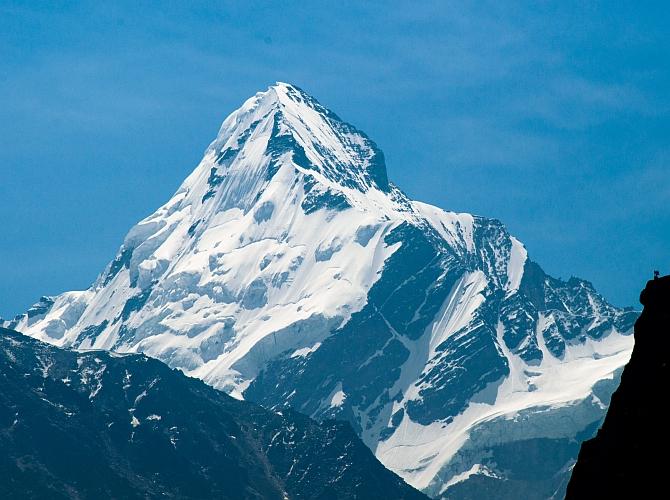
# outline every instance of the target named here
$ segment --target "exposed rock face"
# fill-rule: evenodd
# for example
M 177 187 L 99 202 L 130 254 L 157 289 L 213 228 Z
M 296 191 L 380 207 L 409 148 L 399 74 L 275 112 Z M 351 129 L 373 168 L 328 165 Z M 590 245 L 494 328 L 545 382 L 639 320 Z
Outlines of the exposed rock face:
M 670 386 L 670 275 L 662 278 L 649 281 L 639 297 L 644 309 L 634 327 L 635 345 L 631 359 L 624 370 L 619 387 L 612 397 L 611 404 L 604 422 L 596 437 L 583 443 L 567 492 L 568 499 L 594 498 L 661 498 L 667 495 L 670 437 L 670 428 L 665 407 Z
M 57 348 L 11 331 L 0 328 L 0 499 L 101 499 L 105 498 L 142 499 L 167 498 L 202 499 L 340 499 L 361 498 L 418 499 L 426 498 L 381 465 L 348 425 L 340 422 L 317 423 L 307 417 L 291 411 L 273 413 L 249 402 L 241 402 L 144 355 L 121 355 L 98 351 L 82 353 Z

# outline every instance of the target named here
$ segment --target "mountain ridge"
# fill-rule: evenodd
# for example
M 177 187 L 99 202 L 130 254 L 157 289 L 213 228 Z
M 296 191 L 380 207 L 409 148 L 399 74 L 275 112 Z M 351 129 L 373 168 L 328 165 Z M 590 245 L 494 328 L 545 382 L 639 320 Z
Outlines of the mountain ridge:
M 200 163 L 167 203 L 130 230 L 114 259 L 90 289 L 47 299 L 9 323 L 24 333 L 61 346 L 144 352 L 239 398 L 251 399 L 275 410 L 289 406 L 318 419 L 346 419 L 383 463 L 431 496 L 453 495 L 467 484 L 495 481 L 498 489 L 531 488 L 539 497 L 563 484 L 576 454 L 575 437 L 598 423 L 632 347 L 631 327 L 638 313 L 610 306 L 587 281 L 553 279 L 530 259 L 524 246 L 496 219 L 450 212 L 410 199 L 386 177 L 382 153 L 369 138 L 293 86 L 281 84 L 251 98 L 227 118 Z M 542 472 L 529 488 L 520 464 L 496 465 L 510 459 L 510 447 L 524 438 L 527 447 L 552 446 L 564 462 Z M 518 420 L 520 432 L 511 432 L 509 423 Z
M 295 411 L 271 412 L 250 403 L 238 401 L 153 359 L 134 354 L 122 355 L 100 351 L 74 352 L 53 347 L 9 330 L 0 329 L 0 442 L 3 451 L 0 464 L 2 498 L 189 498 L 272 499 L 301 498 L 320 499 L 371 498 L 379 494 L 386 498 L 413 499 L 426 498 L 378 463 L 345 422 L 325 422 L 319 425 Z

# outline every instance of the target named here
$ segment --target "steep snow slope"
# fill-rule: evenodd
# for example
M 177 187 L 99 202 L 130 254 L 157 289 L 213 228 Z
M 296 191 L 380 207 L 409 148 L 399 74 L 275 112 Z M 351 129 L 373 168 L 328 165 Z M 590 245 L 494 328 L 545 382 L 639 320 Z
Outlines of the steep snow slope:
M 612 308 L 586 281 L 573 278 L 566 282 L 549 277 L 528 258 L 525 248 L 497 220 L 449 212 L 411 200 L 387 179 L 383 155 L 367 136 L 344 122 L 295 86 L 279 83 L 250 99 L 226 119 L 201 162 L 169 202 L 130 230 L 115 259 L 88 290 L 46 298 L 9 324 L 22 332 L 60 346 L 144 352 L 228 392 L 276 408 L 288 405 L 316 418 L 346 418 L 383 463 L 415 485 L 434 495 L 465 496 L 492 488 L 506 494 L 545 497 L 563 487 L 581 440 L 598 424 L 633 345 L 629 333 L 637 313 Z M 556 458 L 529 471 L 527 460 L 515 462 L 512 457 L 544 453 Z

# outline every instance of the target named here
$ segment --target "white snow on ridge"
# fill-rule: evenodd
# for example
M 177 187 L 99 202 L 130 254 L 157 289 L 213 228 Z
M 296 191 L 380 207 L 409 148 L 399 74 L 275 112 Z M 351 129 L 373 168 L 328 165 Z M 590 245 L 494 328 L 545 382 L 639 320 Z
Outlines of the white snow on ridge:
M 91 290 L 61 295 L 48 315 L 35 325 L 21 324 L 16 327 L 35 337 L 62 346 L 74 344 L 85 327 L 108 323 L 92 341 L 85 338 L 79 347 L 145 353 L 165 360 L 191 374 L 239 396 L 260 368 L 277 351 L 292 347 L 299 350 L 320 341 L 328 332 L 311 326 L 316 332 L 266 342 L 262 353 L 252 351 L 263 339 L 317 315 L 344 321 L 365 304 L 367 292 L 376 280 L 385 260 L 399 247 L 385 245 L 384 236 L 401 222 L 414 216 L 373 186 L 365 192 L 330 181 L 318 171 L 307 171 L 285 155 L 271 181 L 264 179 L 270 160 L 265 151 L 279 111 L 312 162 L 324 165 L 314 143 L 353 164 L 355 152 L 337 138 L 318 112 L 287 97 L 287 86 L 279 85 L 252 98 L 228 118 L 200 164 L 168 202 L 129 231 L 123 246 L 133 251 L 129 269 L 123 267 L 107 286 L 103 284 L 104 272 Z M 299 207 L 306 195 L 301 178 L 315 178 L 318 184 L 342 194 L 354 208 L 338 211 L 320 210 L 307 214 Z M 145 305 L 131 315 L 126 325 L 135 329 L 135 342 L 124 342 L 117 317 L 138 292 L 133 284 L 142 289 L 151 286 L 161 289 L 161 294 L 150 294 Z M 236 160 L 226 168 L 216 166 L 216 155 L 230 147 L 240 147 Z M 226 179 L 207 200 L 211 180 L 218 167 Z M 362 246 L 357 230 L 369 227 L 375 229 Z M 215 346 L 202 359 L 195 353 L 203 344 Z M 233 324 L 227 333 L 220 325 L 232 320 Z M 269 207 L 261 217 L 256 207 Z M 236 141 L 251 130 L 243 144 Z
M 404 221 L 415 223 L 428 216 L 435 229 L 453 245 L 472 249 L 472 215 L 449 213 L 422 203 L 414 203 L 415 211 L 409 210 L 372 185 L 364 192 L 329 179 L 319 172 L 302 168 L 285 155 L 271 181 L 264 180 L 270 160 L 265 151 L 277 112 L 281 115 L 313 164 L 326 165 L 315 146 L 335 153 L 346 165 L 358 161 L 350 146 L 341 142 L 319 112 L 290 98 L 284 83 L 256 95 L 225 120 L 216 140 L 210 145 L 201 163 L 166 204 L 132 228 L 124 240 L 124 248 L 133 249 L 129 270 L 123 267 L 107 286 L 103 273 L 92 289 L 60 296 L 46 318 L 36 324 L 16 326 L 30 335 L 61 346 L 74 344 L 84 327 L 108 323 L 93 341 L 84 339 L 79 347 L 145 353 L 166 361 L 238 397 L 263 364 L 281 349 L 306 349 L 329 333 L 312 327 L 316 334 L 289 337 L 264 343 L 262 352 L 253 351 L 263 339 L 317 315 L 342 321 L 364 306 L 368 290 L 374 284 L 385 261 L 400 245 L 386 246 L 384 236 Z M 306 197 L 300 178 L 315 178 L 318 185 L 343 195 L 353 208 L 338 211 L 320 210 L 307 214 L 299 207 Z M 127 302 L 139 293 L 132 283 L 143 289 L 153 285 L 163 291 L 149 295 L 147 303 L 126 322 L 140 339 L 129 343 L 121 341 L 120 323 L 115 321 Z M 223 169 L 215 163 L 217 156 L 228 148 L 239 148 L 235 161 Z M 225 180 L 204 203 L 211 188 L 209 182 L 218 167 Z M 216 345 L 205 359 L 194 353 L 203 345 Z M 362 140 L 348 134 L 349 142 L 363 144 Z M 233 320 L 229 333 L 220 324 Z M 359 231 L 371 227 L 362 241 Z M 247 133 L 246 143 L 237 143 Z M 259 217 L 259 207 L 268 207 Z
M 506 285 L 507 296 L 511 295 L 518 290 L 523 274 L 524 266 L 527 259 L 527 252 L 524 246 L 515 237 L 510 237 L 512 243 L 512 247 L 507 265 L 508 282 Z
M 431 226 L 454 248 L 461 248 L 464 253 L 474 251 L 474 246 L 473 233 L 474 219 L 472 214 L 448 212 L 440 208 L 418 201 L 412 201 L 412 206 L 420 216 L 430 223 Z
M 472 403 L 448 425 L 438 422 L 425 426 L 414 422 L 406 415 L 394 434 L 388 440 L 380 442 L 375 455 L 388 467 L 418 489 L 427 489 L 441 470 L 468 440 L 471 430 L 498 417 L 512 421 L 525 410 L 547 407 L 567 407 L 582 402 L 592 394 L 593 385 L 602 380 L 612 379 L 614 373 L 627 363 L 630 358 L 634 341 L 632 336 L 613 332 L 607 339 L 598 341 L 589 340 L 583 345 L 568 346 L 564 360 L 558 360 L 542 346 L 544 358 L 540 366 L 529 366 L 507 348 L 502 338 L 502 327 L 499 327 L 499 344 L 509 362 L 510 374 L 499 387 L 494 404 Z M 518 427 L 523 436 L 516 436 L 510 427 L 507 433 L 496 437 L 502 442 L 533 438 L 533 434 L 526 428 Z M 569 430 L 557 425 L 555 429 L 547 428 L 536 429 L 537 435 L 545 437 L 565 437 Z M 410 464 L 425 464 L 421 467 L 407 466 Z M 528 390 L 532 383 L 534 390 Z
M 431 271 L 436 285 L 449 277 L 457 282 L 426 307 L 434 317 L 422 317 L 432 284 L 415 291 L 426 300 L 407 317 L 408 324 L 420 319 L 430 323 L 412 337 L 397 332 L 383 315 L 392 340 L 399 342 L 409 355 L 390 369 L 401 373 L 366 411 L 352 406 L 355 393 L 338 381 L 338 373 L 323 373 L 333 383 L 315 397 L 319 412 L 351 411 L 361 421 L 362 437 L 381 461 L 414 486 L 438 494 L 474 475 L 496 475 L 483 461 L 465 464 L 449 477 L 441 476 L 473 434 L 492 422 L 521 420 L 527 410 L 571 408 L 593 399 L 593 384 L 609 378 L 628 361 L 634 340 L 611 329 L 601 340 L 569 341 L 563 359 L 554 358 L 545 344 L 544 334 L 563 312 L 540 317 L 536 333 L 527 335 L 519 345 L 537 344 L 543 356 L 541 364 L 531 366 L 505 344 L 501 323 L 494 338 L 495 313 L 489 312 L 490 345 L 509 366 L 510 375 L 489 386 L 487 398 L 469 395 L 470 405 L 448 424 L 438 420 L 424 426 L 411 420 L 404 405 L 423 401 L 422 394 L 435 389 L 429 370 L 447 364 L 461 370 L 462 358 L 438 347 L 451 339 L 471 341 L 485 309 L 495 307 L 497 298 L 517 300 L 528 256 L 525 247 L 499 223 L 410 200 L 398 189 L 375 176 L 375 149 L 364 135 L 332 122 L 331 116 L 290 85 L 280 83 L 248 100 L 227 118 L 197 167 L 168 202 L 129 231 L 116 258 L 88 290 L 61 294 L 46 313 L 29 318 L 24 314 L 15 329 L 58 346 L 146 353 L 239 398 L 263 368 L 279 356 L 302 365 L 327 346 L 326 338 L 367 305 L 368 295 L 390 259 L 407 240 L 388 245 L 386 237 L 405 225 L 420 231 L 435 248 L 435 263 L 455 262 Z M 528 428 L 520 425 L 490 437 L 502 442 L 534 435 L 546 436 L 584 429 L 594 415 L 575 412 L 579 422 L 569 429 Z M 582 306 L 594 311 L 589 328 L 609 324 L 611 312 L 588 293 Z M 384 355 L 386 345 L 366 351 L 363 367 Z M 566 299 L 556 295 L 567 313 L 572 313 Z M 393 432 L 388 439 L 380 440 L 381 431 Z M 280 394 L 289 402 L 295 391 Z

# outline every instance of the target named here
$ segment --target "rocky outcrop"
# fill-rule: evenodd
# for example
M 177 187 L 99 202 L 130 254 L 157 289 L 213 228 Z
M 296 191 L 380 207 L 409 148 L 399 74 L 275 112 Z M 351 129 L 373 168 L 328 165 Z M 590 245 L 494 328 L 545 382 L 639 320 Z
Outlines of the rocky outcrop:
M 614 394 L 605 420 L 596 437 L 583 444 L 567 490 L 567 499 L 596 498 L 656 498 L 666 496 L 662 492 L 667 490 L 668 450 L 670 443 L 670 428 L 665 408 L 670 387 L 670 275 L 648 282 L 640 297 L 644 310 L 634 326 L 635 346 L 630 361 L 624 370 L 619 388 Z

